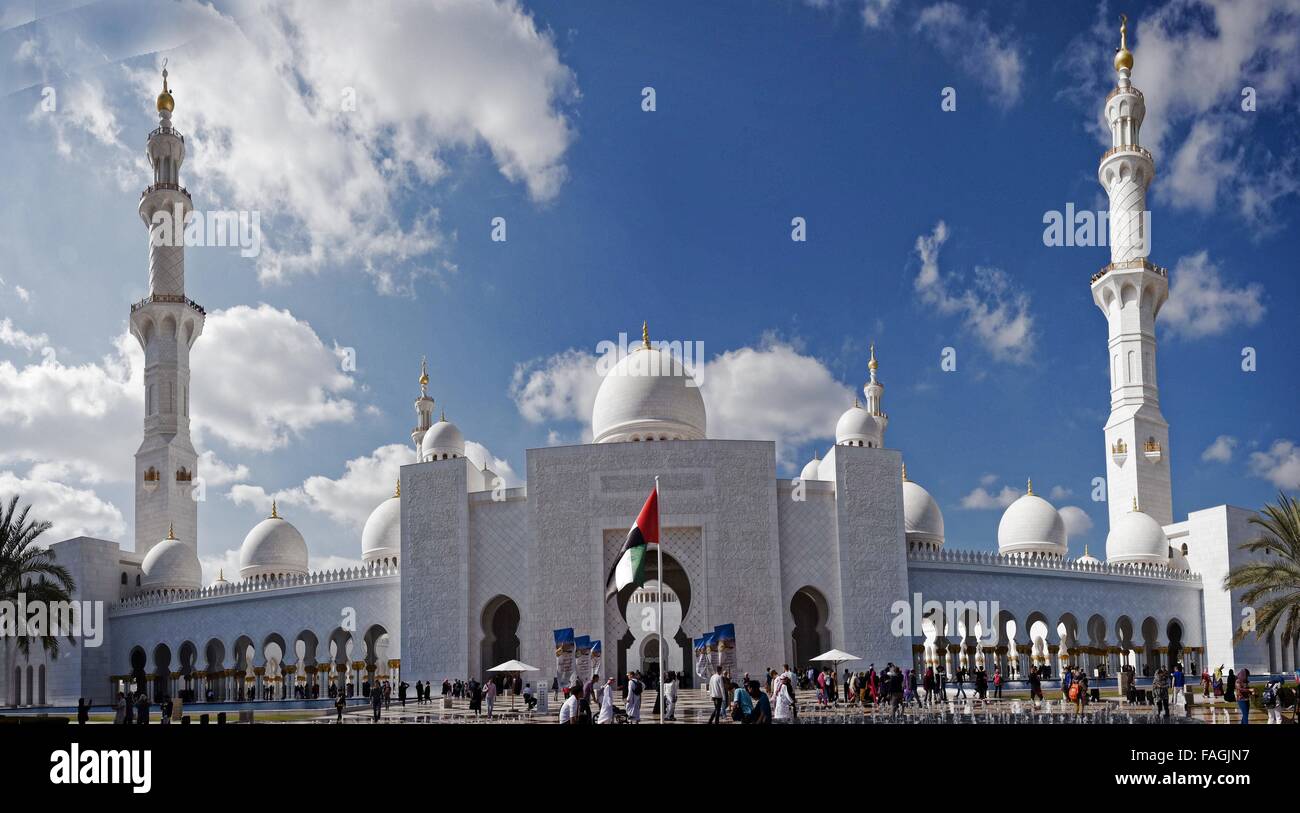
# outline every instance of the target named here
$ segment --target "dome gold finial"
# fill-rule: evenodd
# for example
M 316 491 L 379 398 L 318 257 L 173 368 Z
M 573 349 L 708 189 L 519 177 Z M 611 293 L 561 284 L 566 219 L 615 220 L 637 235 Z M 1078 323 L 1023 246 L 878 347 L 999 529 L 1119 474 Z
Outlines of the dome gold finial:
M 643 320 L 642 333 L 642 345 L 643 349 L 651 349 L 650 339 L 648 333 L 648 325 L 647 321 Z
M 904 461 L 902 464 L 902 481 L 908 481 L 907 473 L 906 464 Z
M 174 100 L 169 90 L 168 81 L 167 60 L 164 58 L 162 74 L 163 82 L 163 89 L 157 98 L 156 106 L 159 113 L 171 113 L 174 109 Z
M 427 370 L 427 357 L 422 356 L 421 367 L 421 374 L 419 379 L 422 395 L 427 394 L 427 387 L 429 382 L 429 378 Z
M 1033 495 L 1032 479 L 1031 477 L 1027 479 L 1027 495 Z
M 1132 502 L 1132 511 L 1135 512 L 1139 511 L 1137 498 L 1138 497 L 1134 496 Z
M 1114 59 L 1114 66 L 1116 71 L 1127 70 L 1131 71 L 1133 67 L 1134 61 L 1132 53 L 1127 49 L 1127 16 L 1121 13 L 1120 17 L 1121 23 L 1120 30 L 1121 42 Z
M 870 345 L 870 358 L 868 366 L 870 371 L 877 371 L 878 365 L 875 355 L 875 346 L 873 341 Z
M 269 518 L 278 518 L 277 506 L 277 502 L 273 498 L 272 510 L 271 514 Z
M 401 494 L 400 485 L 400 478 L 397 478 L 395 490 L 393 496 L 396 498 L 400 498 Z
M 175 540 L 176 538 L 174 534 L 174 523 L 169 525 L 169 531 L 167 537 L 168 540 Z

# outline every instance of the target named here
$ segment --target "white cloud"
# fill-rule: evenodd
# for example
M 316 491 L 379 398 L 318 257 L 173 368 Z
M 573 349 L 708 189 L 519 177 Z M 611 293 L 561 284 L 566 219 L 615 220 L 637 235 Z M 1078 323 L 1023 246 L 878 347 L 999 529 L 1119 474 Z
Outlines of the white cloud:
M 398 0 L 384 5 L 382 16 L 365 0 L 334 2 L 326 14 L 311 0 L 249 0 L 229 16 L 211 5 L 184 0 L 168 13 L 185 16 L 191 33 L 185 43 L 166 52 L 177 103 L 174 122 L 187 135 L 189 184 L 203 205 L 262 211 L 265 240 L 258 263 L 263 281 L 316 271 L 326 264 L 362 267 L 383 291 L 408 290 L 412 277 L 449 268 L 436 254 L 444 242 L 436 211 L 412 187 L 445 179 L 452 155 L 485 151 L 506 180 L 523 185 L 533 200 L 554 199 L 567 175 L 563 157 L 576 134 L 561 108 L 578 98 L 575 76 L 561 61 L 552 38 L 516 0 Z M 151 99 L 159 84 L 157 68 L 131 73 L 128 87 L 136 99 Z M 117 133 L 112 118 L 59 123 L 107 135 Z
M 288 313 L 264 305 L 258 308 L 237 307 L 208 314 L 205 332 L 193 347 L 191 408 L 194 432 L 198 441 L 217 440 L 238 448 L 272 449 L 321 424 L 351 421 L 355 407 L 352 401 L 338 394 L 353 387 L 351 378 L 342 373 L 334 350 L 326 347 L 309 325 Z M 130 463 L 141 439 L 143 408 L 143 354 L 134 338 L 124 331 L 113 340 L 113 351 L 96 362 L 64 364 L 56 354 L 45 354 L 41 362 L 20 366 L 0 359 L 0 430 L 6 434 L 0 450 L 0 465 L 31 464 L 30 476 L 84 483 L 125 482 L 133 475 Z M 246 478 L 248 471 L 237 463 L 224 463 L 210 453 L 201 458 L 199 473 L 210 487 Z M 210 471 L 203 467 L 206 460 L 214 464 Z
M 1073 495 L 1072 489 L 1060 485 L 1056 485 L 1051 488 L 1049 496 L 1053 500 L 1061 500 L 1066 499 Z
M 19 505 L 31 505 L 29 520 L 50 521 L 54 526 L 38 539 L 42 546 L 81 535 L 112 539 L 119 538 L 125 534 L 126 525 L 121 511 L 111 503 L 102 499 L 92 490 L 75 488 L 64 484 L 43 479 L 26 479 L 10 471 L 0 471 L 0 498 L 7 502 L 14 494 L 19 495 Z
M 961 289 L 961 280 L 941 274 L 938 253 L 950 234 L 945 222 L 939 221 L 929 235 L 918 236 L 914 249 L 922 265 L 913 283 L 922 302 L 935 308 L 942 315 L 959 315 L 965 328 L 998 359 L 1018 364 L 1028 363 L 1036 339 L 1028 295 L 1012 285 L 1010 277 L 1000 269 L 976 268 L 972 286 Z
M 1227 435 L 1219 435 L 1211 445 L 1204 450 L 1200 460 L 1226 463 L 1231 461 L 1238 441 L 1235 437 Z
M 1300 488 L 1300 447 L 1293 441 L 1285 439 L 1277 439 L 1267 451 L 1252 452 L 1249 459 L 1250 471 L 1254 476 L 1267 479 L 1277 488 L 1292 490 Z
M 1058 511 L 1063 521 L 1068 536 L 1072 538 L 1084 536 L 1093 528 L 1094 523 L 1088 514 L 1081 508 L 1077 506 L 1063 506 Z
M 203 335 L 193 347 L 191 366 L 194 371 L 191 407 L 195 432 L 201 439 L 212 435 L 238 448 L 268 450 L 286 445 L 291 437 L 323 424 L 348 423 L 354 419 L 356 404 L 341 394 L 353 389 L 353 379 L 343 371 L 337 347 L 328 348 L 307 322 L 296 319 L 290 312 L 263 304 L 257 307 L 238 306 L 209 314 Z
M 1191 338 L 1219 335 L 1238 325 L 1252 326 L 1258 324 L 1264 316 L 1266 309 L 1262 302 L 1263 288 L 1259 283 L 1248 283 L 1244 287 L 1234 288 L 1224 281 L 1218 265 L 1210 261 L 1206 250 L 1180 258 L 1172 271 L 1169 298 L 1161 311 L 1161 320 L 1170 335 Z
M 924 36 L 948 58 L 955 61 L 975 82 L 985 87 L 992 95 L 994 103 L 1005 108 L 1011 107 L 1019 100 L 1022 90 L 1024 67 L 1021 57 L 1025 50 L 1024 40 L 1013 41 L 1011 28 L 1003 25 L 996 31 L 990 26 L 987 13 L 972 13 L 952 2 L 946 0 L 922 9 L 914 29 Z
M 49 341 L 45 334 L 30 334 L 14 326 L 12 320 L 7 317 L 0 321 L 0 343 L 9 346 L 24 350 L 29 354 L 48 345 Z
M 97 363 L 63 364 L 55 355 L 46 355 L 40 363 L 17 366 L 8 361 L 0 361 L 0 428 L 5 432 L 5 443 L 0 448 L 0 464 L 26 463 L 43 467 L 29 476 L 62 475 L 57 478 L 88 483 L 129 480 L 132 471 L 130 462 L 139 442 L 143 412 L 142 354 L 134 338 L 123 332 L 114 341 L 113 351 Z
M 199 455 L 197 467 L 203 482 L 209 487 L 217 487 L 249 478 L 250 472 L 247 466 L 243 464 L 229 464 L 217 457 L 215 453 L 210 450 L 205 450 Z
M 960 502 L 961 507 L 973 510 L 983 510 L 1004 509 L 1020 497 L 1023 492 L 1009 485 L 1005 485 L 995 494 L 983 486 L 978 487 L 962 498 Z
M 235 504 L 252 506 L 260 512 L 269 512 L 273 499 L 281 506 L 298 506 L 319 514 L 349 530 L 360 530 L 375 507 L 394 493 L 401 466 L 416 462 L 413 448 L 404 444 L 387 444 L 368 454 L 346 461 L 342 475 L 336 478 L 320 475 L 309 476 L 299 485 L 273 491 L 257 485 L 240 483 L 231 487 L 228 496 Z M 466 457 L 480 470 L 486 459 L 493 471 L 504 479 L 508 487 L 518 486 L 520 481 L 509 462 L 494 456 L 483 444 L 466 440 Z
M 775 440 L 779 464 L 791 465 L 795 449 L 811 440 L 833 436 L 836 420 L 852 404 L 853 390 L 837 381 L 821 361 L 799 352 L 791 343 L 767 334 L 757 347 L 742 347 L 718 355 L 704 364 L 699 376 L 707 413 L 710 438 Z M 522 417 L 535 424 L 551 420 L 581 422 L 583 441 L 589 441 L 591 411 L 600 382 L 596 355 L 573 349 L 516 366 L 510 393 Z M 552 429 L 548 434 L 549 442 L 561 442 L 562 434 Z
M 572 420 L 588 423 L 601 379 L 597 366 L 597 357 L 592 353 L 572 348 L 551 356 L 517 364 L 513 372 L 510 393 L 522 417 L 531 423 L 540 423 L 547 420 Z

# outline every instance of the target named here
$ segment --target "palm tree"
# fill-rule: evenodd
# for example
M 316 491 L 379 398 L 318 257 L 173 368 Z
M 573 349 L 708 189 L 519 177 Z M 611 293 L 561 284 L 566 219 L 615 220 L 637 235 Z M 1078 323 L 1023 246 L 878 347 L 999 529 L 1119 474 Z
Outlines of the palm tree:
M 1263 534 L 1241 545 L 1239 549 L 1253 553 L 1264 552 L 1268 558 L 1244 564 L 1232 569 L 1224 581 L 1224 589 L 1243 590 L 1241 604 L 1254 608 L 1255 616 L 1254 630 L 1257 637 L 1271 636 L 1280 626 L 1282 646 L 1289 646 L 1300 638 L 1300 501 L 1279 491 L 1278 505 L 1266 505 L 1261 513 L 1250 518 L 1249 522 L 1264 529 Z M 1234 640 L 1240 642 L 1250 631 L 1243 626 L 1235 633 Z
M 19 593 L 24 594 L 27 601 L 43 601 L 49 606 L 56 602 L 69 602 L 75 587 L 74 579 L 65 567 L 55 562 L 54 554 L 45 548 L 37 546 L 36 539 L 52 526 L 48 521 L 28 520 L 30 504 L 17 511 L 18 498 L 15 494 L 6 506 L 0 505 L 0 602 L 16 603 Z M 6 677 L 12 677 L 12 662 L 14 649 L 26 656 L 30 652 L 31 635 L 4 639 Z M 58 656 L 59 644 L 57 636 L 49 634 L 52 630 L 46 629 L 40 640 L 42 647 L 54 657 Z

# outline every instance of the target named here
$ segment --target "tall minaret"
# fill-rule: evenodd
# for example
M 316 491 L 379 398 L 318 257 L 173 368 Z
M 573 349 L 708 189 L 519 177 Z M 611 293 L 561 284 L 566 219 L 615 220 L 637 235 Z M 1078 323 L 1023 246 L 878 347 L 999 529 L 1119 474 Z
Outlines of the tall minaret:
M 1109 515 L 1112 526 L 1137 501 L 1143 511 L 1165 526 L 1173 521 L 1167 423 L 1160 411 L 1156 381 L 1156 357 L 1155 318 L 1168 296 L 1167 271 L 1149 261 L 1150 224 L 1145 195 L 1155 172 L 1151 153 L 1139 145 L 1139 133 L 1145 113 L 1143 94 L 1130 83 L 1134 55 L 1126 48 L 1127 19 L 1121 15 L 1120 43 L 1114 61 L 1119 80 L 1105 101 L 1105 116 L 1112 134 L 1112 146 L 1100 159 L 1099 180 L 1109 197 L 1109 237 L 1112 261 L 1091 278 L 1093 300 L 1106 316 L 1109 328 L 1108 365 L 1111 382 L 1111 414 L 1105 426 Z
M 415 448 L 416 459 L 420 459 L 420 449 L 422 440 L 426 432 L 432 425 L 432 414 L 435 404 L 434 399 L 427 394 L 429 379 L 427 368 L 427 359 L 422 357 L 421 368 L 421 374 L 419 380 L 421 395 L 414 401 L 414 406 L 417 413 L 417 426 L 411 431 L 411 438 Z
M 163 89 L 157 99 L 160 126 L 149 134 L 146 152 L 153 170 L 153 183 L 144 190 L 138 211 L 149 232 L 149 296 L 131 307 L 130 328 L 144 350 L 145 415 L 143 440 L 136 454 L 135 552 L 144 553 L 174 530 L 175 537 L 197 548 L 197 503 L 192 493 L 197 475 L 197 456 L 189 432 L 190 349 L 203 330 L 205 311 L 185 296 L 183 228 L 193 206 L 189 193 L 179 183 L 179 169 L 185 157 L 185 140 L 171 124 L 174 101 L 167 84 L 167 70 L 163 67 Z

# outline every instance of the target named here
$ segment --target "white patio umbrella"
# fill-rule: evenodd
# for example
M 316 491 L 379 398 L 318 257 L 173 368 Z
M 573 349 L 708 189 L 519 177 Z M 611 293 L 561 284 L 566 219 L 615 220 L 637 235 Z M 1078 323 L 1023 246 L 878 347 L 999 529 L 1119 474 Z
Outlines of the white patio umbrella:
M 489 669 L 488 672 L 493 673 L 497 672 L 506 673 L 519 673 L 537 671 L 541 671 L 537 667 L 533 667 L 518 660 L 510 660 Z M 511 703 L 510 707 L 513 711 L 514 693 L 511 691 Z
M 824 653 L 817 657 L 810 659 L 814 662 L 824 662 L 837 663 L 851 661 L 862 660 L 857 656 L 853 655 L 837 649 L 833 649 Z

